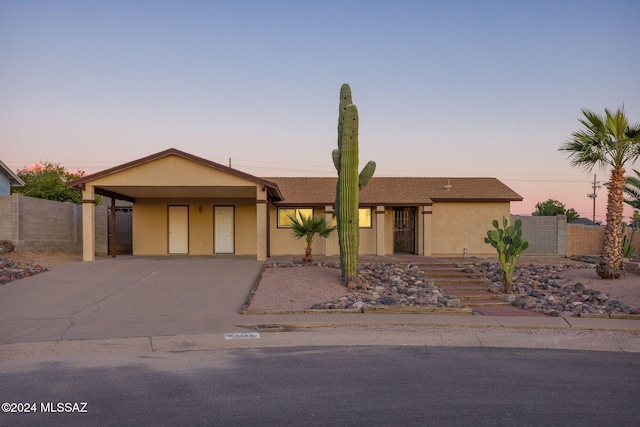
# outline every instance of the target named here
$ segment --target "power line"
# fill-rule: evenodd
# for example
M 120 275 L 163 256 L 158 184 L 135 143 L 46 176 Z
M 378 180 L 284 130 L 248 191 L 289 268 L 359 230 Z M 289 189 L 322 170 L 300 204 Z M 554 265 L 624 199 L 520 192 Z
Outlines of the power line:
M 323 165 L 295 163 L 241 159 L 232 158 L 233 167 L 240 170 L 244 168 L 275 171 L 274 176 L 279 172 L 298 172 L 302 174 L 315 173 L 325 173 L 328 177 L 336 174 L 334 167 Z M 564 177 L 571 177 L 575 175 L 565 174 L 516 173 L 498 174 L 501 180 L 514 182 L 584 183 L 587 179 L 564 179 Z M 375 175 L 389 177 L 404 177 L 415 174 L 435 176 L 461 176 L 460 172 L 456 172 L 440 170 L 384 169 L 378 169 Z M 90 169 L 101 166 L 106 169 L 128 161 L 84 161 L 63 161 L 55 162 L 71 169 Z M 21 162 L 11 161 L 5 162 L 8 166 L 19 169 L 29 165 L 42 162 L 41 160 L 33 162 Z M 467 173 L 461 175 L 475 177 L 480 176 L 494 176 L 497 174 L 488 174 L 484 172 Z M 225 166 L 228 162 L 228 158 L 224 159 L 214 159 L 212 160 Z M 290 167 L 275 167 L 266 165 L 281 165 Z M 528 176 L 532 178 L 522 178 Z

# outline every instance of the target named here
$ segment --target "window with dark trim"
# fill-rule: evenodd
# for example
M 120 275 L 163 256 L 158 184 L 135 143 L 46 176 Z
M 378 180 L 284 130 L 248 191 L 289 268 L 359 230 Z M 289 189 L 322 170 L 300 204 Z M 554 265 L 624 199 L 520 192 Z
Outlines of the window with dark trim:
M 300 220 L 304 217 L 308 217 L 313 216 L 313 208 L 292 208 L 278 207 L 278 228 L 291 228 L 291 221 L 289 216 L 293 216 Z

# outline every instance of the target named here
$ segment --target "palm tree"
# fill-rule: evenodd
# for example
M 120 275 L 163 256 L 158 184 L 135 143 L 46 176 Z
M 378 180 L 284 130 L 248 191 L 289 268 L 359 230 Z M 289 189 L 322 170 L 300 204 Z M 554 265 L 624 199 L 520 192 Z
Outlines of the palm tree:
M 606 109 L 604 117 L 586 109 L 581 110 L 585 118 L 579 120 L 583 126 L 581 130 L 574 132 L 569 140 L 558 149 L 567 152 L 572 166 L 583 168 L 590 172 L 595 165 L 611 168 L 608 191 L 605 234 L 602 256 L 596 270 L 597 274 L 603 278 L 617 278 L 624 277 L 625 273 L 622 257 L 622 243 L 621 224 L 623 219 L 625 174 L 624 166 L 628 163 L 633 164 L 640 156 L 640 124 L 630 125 L 623 108 L 619 108 L 615 113 Z
M 312 262 L 312 250 L 311 246 L 316 237 L 320 236 L 321 237 L 326 238 L 338 227 L 329 225 L 325 218 L 320 216 L 300 216 L 300 219 L 293 215 L 289 215 L 289 219 L 291 220 L 291 228 L 292 234 L 296 239 L 305 238 L 307 246 L 305 251 L 304 262 Z
M 633 169 L 637 177 L 630 176 L 626 177 L 626 180 L 624 188 L 624 193 L 630 198 L 625 198 L 624 202 L 632 206 L 637 209 L 640 209 L 640 171 Z

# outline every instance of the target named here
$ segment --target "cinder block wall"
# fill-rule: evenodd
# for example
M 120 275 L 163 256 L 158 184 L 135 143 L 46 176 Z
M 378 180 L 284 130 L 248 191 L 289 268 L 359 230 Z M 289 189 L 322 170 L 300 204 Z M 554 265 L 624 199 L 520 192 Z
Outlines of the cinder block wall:
M 567 256 L 584 255 L 601 255 L 603 246 L 604 236 L 604 227 L 598 226 L 591 226 L 576 224 L 567 224 L 567 239 L 569 243 L 567 250 Z
M 57 250 L 78 253 L 82 251 L 82 207 L 72 203 L 65 203 L 28 197 L 18 194 L 0 196 L 0 240 L 8 240 L 13 242 L 19 250 L 35 250 L 42 251 Z M 107 206 L 97 206 L 96 211 L 96 253 L 101 254 L 107 254 Z
M 80 206 L 73 204 L 26 197 L 20 194 L 13 194 L 13 215 L 18 221 L 16 244 L 20 250 L 61 250 L 69 252 L 78 252 L 81 248 L 81 233 L 78 233 L 77 223 L 81 215 Z
M 17 230 L 17 219 L 14 223 L 13 210 L 13 201 L 12 197 L 8 195 L 3 195 L 5 196 L 0 196 L 0 240 L 7 240 L 14 241 L 17 237 L 15 233 Z
M 565 215 L 551 216 L 527 216 L 511 215 L 511 225 L 519 218 L 522 222 L 523 237 L 529 242 L 529 247 L 526 252 L 528 254 L 544 254 L 549 255 L 553 254 L 562 255 L 567 255 L 567 243 L 568 239 L 567 232 L 567 224 Z

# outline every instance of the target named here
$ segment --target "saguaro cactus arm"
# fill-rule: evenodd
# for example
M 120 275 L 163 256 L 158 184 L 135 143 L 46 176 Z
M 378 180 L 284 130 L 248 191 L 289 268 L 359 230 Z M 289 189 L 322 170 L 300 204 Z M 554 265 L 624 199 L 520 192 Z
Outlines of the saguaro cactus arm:
M 369 181 L 372 177 L 375 171 L 376 167 L 376 163 L 373 161 L 369 161 L 362 170 L 359 175 L 359 189 L 361 190 L 366 187 Z

